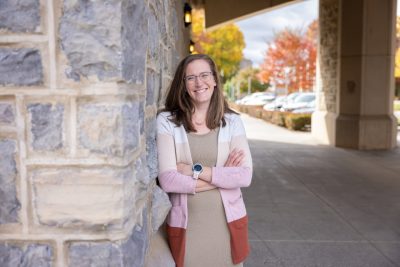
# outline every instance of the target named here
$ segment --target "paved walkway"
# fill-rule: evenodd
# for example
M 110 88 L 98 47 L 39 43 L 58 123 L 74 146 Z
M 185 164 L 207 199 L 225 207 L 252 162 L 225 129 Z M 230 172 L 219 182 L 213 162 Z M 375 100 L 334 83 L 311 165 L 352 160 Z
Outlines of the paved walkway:
M 307 267 L 317 266 L 326 267 L 375 267 L 400 266 L 400 148 L 387 152 L 362 152 L 317 145 L 309 133 L 292 132 L 242 114 L 252 151 L 254 166 L 254 173 L 252 185 L 244 190 L 244 196 L 250 220 L 249 227 L 249 235 L 252 252 L 244 266 L 250 267 L 264 266 Z

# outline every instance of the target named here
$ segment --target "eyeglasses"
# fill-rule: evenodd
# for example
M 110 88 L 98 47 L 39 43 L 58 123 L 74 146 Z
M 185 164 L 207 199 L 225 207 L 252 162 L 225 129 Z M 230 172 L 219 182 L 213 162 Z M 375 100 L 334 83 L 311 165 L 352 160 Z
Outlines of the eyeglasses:
M 184 79 L 187 83 L 192 84 L 194 84 L 196 80 L 196 76 L 200 80 L 204 82 L 205 82 L 209 81 L 212 76 L 212 72 L 203 72 L 198 75 L 190 75 L 185 77 Z

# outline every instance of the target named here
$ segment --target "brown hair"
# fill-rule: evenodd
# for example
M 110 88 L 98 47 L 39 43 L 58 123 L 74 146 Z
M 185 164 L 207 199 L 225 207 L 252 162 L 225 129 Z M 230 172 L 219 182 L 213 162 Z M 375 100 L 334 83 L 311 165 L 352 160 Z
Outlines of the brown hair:
M 194 54 L 186 57 L 179 63 L 172 82 L 168 91 L 163 111 L 170 111 L 173 117 L 169 119 L 178 126 L 183 125 L 188 132 L 196 132 L 196 131 L 191 119 L 194 111 L 194 105 L 187 91 L 184 79 L 186 70 L 188 64 L 196 60 L 205 60 L 209 65 L 216 83 L 210 103 L 206 118 L 206 124 L 209 129 L 214 129 L 220 126 L 224 127 L 226 123 L 224 116 L 225 113 L 237 113 L 230 109 L 222 93 L 220 80 L 217 67 L 213 60 L 208 55 L 200 54 Z

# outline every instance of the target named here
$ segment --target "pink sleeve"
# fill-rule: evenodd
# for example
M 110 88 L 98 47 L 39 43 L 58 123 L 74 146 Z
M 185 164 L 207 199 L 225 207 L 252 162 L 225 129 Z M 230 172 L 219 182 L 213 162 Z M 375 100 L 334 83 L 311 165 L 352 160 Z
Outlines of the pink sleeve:
M 168 193 L 182 193 L 195 194 L 196 181 L 192 177 L 181 174 L 177 171 L 176 155 L 175 154 L 176 152 L 174 139 L 173 134 L 173 129 L 168 120 L 163 114 L 159 114 L 157 118 L 157 136 L 158 166 L 159 171 L 158 178 L 161 186 L 164 191 Z
M 252 176 L 252 168 L 248 167 L 212 167 L 212 184 L 218 187 L 228 189 L 232 189 L 242 187 L 247 187 L 250 185 Z
M 236 167 L 226 167 L 220 166 L 212 168 L 212 184 L 216 186 L 221 188 L 230 189 L 242 187 L 247 187 L 250 185 L 252 178 L 252 159 L 246 135 L 244 126 L 239 116 L 235 116 L 232 122 L 232 127 L 233 129 L 229 147 L 230 151 L 237 149 L 242 150 L 245 154 L 245 158 L 242 166 Z
M 182 174 L 175 170 L 171 170 L 160 173 L 158 178 L 161 186 L 164 191 L 168 193 L 184 193 L 195 194 L 195 190 L 196 182 L 192 177 L 186 176 Z

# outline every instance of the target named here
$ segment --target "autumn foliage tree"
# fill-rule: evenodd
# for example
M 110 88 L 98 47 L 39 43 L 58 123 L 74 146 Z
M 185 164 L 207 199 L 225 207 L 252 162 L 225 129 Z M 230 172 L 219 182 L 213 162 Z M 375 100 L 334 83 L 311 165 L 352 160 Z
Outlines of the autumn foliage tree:
M 397 17 L 396 20 L 396 47 L 395 64 L 395 75 L 396 79 L 400 79 L 400 17 Z
M 243 53 L 242 52 L 245 45 L 243 34 L 235 24 L 231 24 L 224 26 L 222 26 L 210 32 L 206 32 L 204 28 L 204 23 L 205 19 L 204 14 L 204 10 L 198 9 L 194 9 L 192 12 L 193 17 L 192 30 L 192 39 L 195 44 L 195 53 L 200 53 L 207 54 L 212 57 L 223 74 L 225 79 L 229 79 L 231 77 L 238 71 L 240 63 L 243 57 Z
M 317 38 L 318 25 L 316 20 L 308 26 L 307 31 L 296 30 L 287 28 L 277 33 L 273 41 L 269 43 L 265 55 L 264 61 L 260 68 L 261 70 L 259 76 L 263 82 L 273 84 L 277 87 L 288 89 L 288 93 L 296 91 L 300 89 L 306 91 L 312 90 L 315 81 L 317 46 Z

